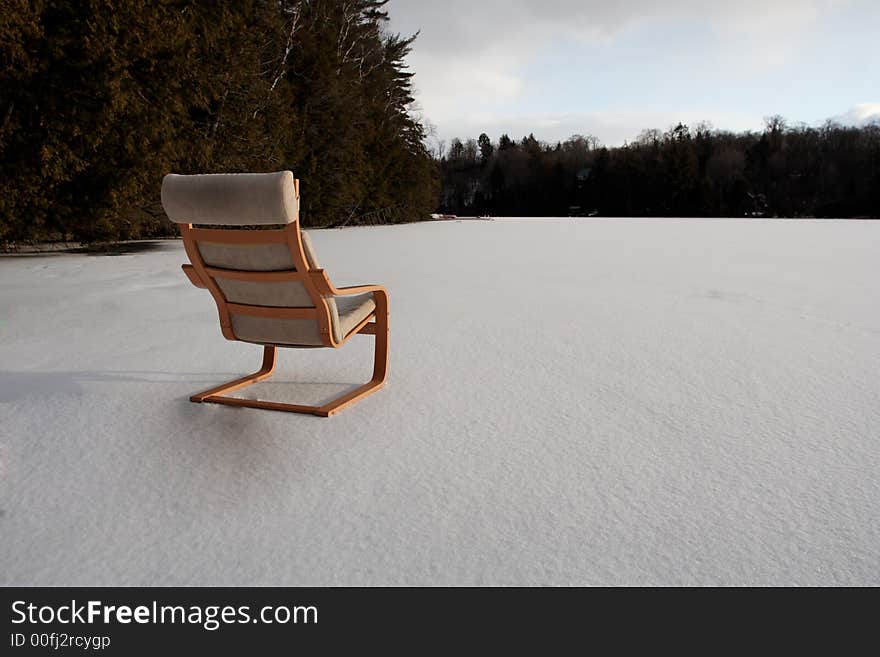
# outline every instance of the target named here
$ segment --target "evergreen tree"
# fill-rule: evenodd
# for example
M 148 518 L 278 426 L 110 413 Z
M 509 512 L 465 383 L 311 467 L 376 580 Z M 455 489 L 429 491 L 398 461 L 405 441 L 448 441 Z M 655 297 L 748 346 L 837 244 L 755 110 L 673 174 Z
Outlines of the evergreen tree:
M 170 170 L 180 173 L 291 170 L 302 180 L 304 224 L 334 225 L 422 219 L 436 207 L 437 170 L 424 145 L 424 127 L 410 114 L 412 74 L 404 62 L 414 39 L 387 33 L 386 0 L 244 0 L 203 3 L 184 0 L 87 0 L 49 1 L 0 0 L 0 180 L 0 240 L 51 239 L 110 239 L 173 233 L 158 203 L 161 177 Z

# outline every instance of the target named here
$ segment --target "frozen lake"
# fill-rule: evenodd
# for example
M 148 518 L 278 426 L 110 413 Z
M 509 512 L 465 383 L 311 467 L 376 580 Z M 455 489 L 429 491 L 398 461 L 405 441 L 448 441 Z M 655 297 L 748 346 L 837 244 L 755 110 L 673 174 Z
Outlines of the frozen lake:
M 259 367 L 261 348 L 222 339 L 211 295 L 190 285 L 179 267 L 186 259 L 179 241 L 123 256 L 52 255 L 0 257 L 0 585 L 655 584 L 880 584 L 880 221 L 515 219 L 310 231 L 320 259 L 337 285 L 381 282 L 391 293 L 391 356 L 387 388 L 329 419 L 189 403 L 188 395 Z M 241 393 L 312 404 L 345 385 L 369 379 L 372 337 L 357 337 L 340 350 L 282 350 L 274 379 Z

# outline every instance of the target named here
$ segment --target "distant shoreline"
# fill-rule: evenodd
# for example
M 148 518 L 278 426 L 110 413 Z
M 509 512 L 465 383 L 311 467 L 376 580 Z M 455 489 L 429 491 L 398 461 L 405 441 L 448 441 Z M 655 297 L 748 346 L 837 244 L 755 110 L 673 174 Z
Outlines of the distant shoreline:
M 156 238 L 89 243 L 77 242 L 38 242 L 12 246 L 0 247 L 0 256 L 21 256 L 63 254 L 124 255 L 154 249 L 161 243 L 179 241 L 181 237 L 156 237 Z M 608 216 L 548 216 L 544 217 L 490 216 L 460 216 L 446 215 L 419 222 L 410 222 L 406 224 L 376 224 L 375 226 L 410 225 L 414 223 L 425 223 L 467 221 L 490 221 L 512 219 L 536 219 L 605 220 L 641 220 L 645 219 L 660 220 L 704 220 L 779 221 L 880 221 L 878 217 L 752 217 L 677 217 L 655 216 L 630 217 Z M 312 227 L 304 230 L 336 230 L 331 228 Z M 353 226 L 350 228 L 363 228 L 372 226 Z
M 63 254 L 96 254 L 119 255 L 150 250 L 154 249 L 158 243 L 180 241 L 181 237 L 158 237 L 148 239 L 126 240 L 93 243 L 73 242 L 39 242 L 0 248 L 0 256 L 17 256 Z

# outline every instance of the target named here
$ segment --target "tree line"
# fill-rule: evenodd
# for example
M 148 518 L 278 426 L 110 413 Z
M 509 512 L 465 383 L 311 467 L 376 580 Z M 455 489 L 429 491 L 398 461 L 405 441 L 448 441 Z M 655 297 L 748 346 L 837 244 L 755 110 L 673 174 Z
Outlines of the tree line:
M 403 61 L 415 39 L 387 32 L 386 0 L 220 0 L 211 3 L 183 0 L 0 0 L 0 245 L 17 241 L 71 239 L 90 241 L 174 234 L 158 202 L 161 179 L 168 172 L 188 173 L 292 170 L 302 181 L 302 220 L 305 226 L 332 226 L 413 220 L 425 216 L 437 207 L 438 168 L 424 145 L 425 129 L 412 112 L 412 75 Z
M 412 110 L 412 75 L 404 61 L 415 39 L 388 32 L 387 0 L 216 0 L 0 0 L 0 245 L 24 241 L 131 239 L 175 234 L 159 203 L 160 178 L 169 171 L 181 173 L 291 170 L 302 180 L 302 221 L 305 226 L 338 226 L 418 220 L 437 210 L 459 214 L 530 215 L 601 214 L 611 216 L 880 216 L 880 126 L 789 127 L 777 116 L 769 120 L 763 132 L 736 134 L 700 126 L 646 131 L 625 147 L 604 148 L 592 137 L 577 136 L 551 145 L 533 137 L 456 140 L 434 155 L 425 146 L 426 128 Z
M 880 217 L 880 122 L 861 127 L 846 127 L 830 122 L 821 127 L 790 126 L 779 116 L 767 118 L 763 132 L 732 133 L 701 125 L 692 130 L 682 123 L 667 131 L 647 130 L 631 143 L 615 148 L 602 147 L 594 137 L 578 135 L 554 144 L 538 141 L 532 134 L 516 142 L 505 134 L 495 143 L 484 133 L 477 139 L 454 139 L 437 154 L 441 169 L 441 211 L 461 215 L 538 216 L 594 215 L 609 216 L 699 216 Z

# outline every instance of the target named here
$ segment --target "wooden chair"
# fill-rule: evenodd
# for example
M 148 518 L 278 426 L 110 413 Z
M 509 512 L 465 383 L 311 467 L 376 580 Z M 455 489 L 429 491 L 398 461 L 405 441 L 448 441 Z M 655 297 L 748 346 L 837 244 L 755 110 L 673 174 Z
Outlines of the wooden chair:
M 162 204 L 169 218 L 179 225 L 190 264 L 183 264 L 183 270 L 195 286 L 209 290 L 216 303 L 223 337 L 264 346 L 262 367 L 253 373 L 191 396 L 193 401 L 311 414 L 326 417 L 380 389 L 386 380 L 388 352 L 388 293 L 382 286 L 370 285 L 336 288 L 318 263 L 307 234 L 299 231 L 299 184 L 290 171 L 261 174 L 166 175 L 162 185 Z M 375 336 L 374 374 L 369 382 L 319 407 L 222 396 L 227 393 L 268 378 L 274 370 L 277 347 L 291 348 L 340 347 L 357 333 Z

